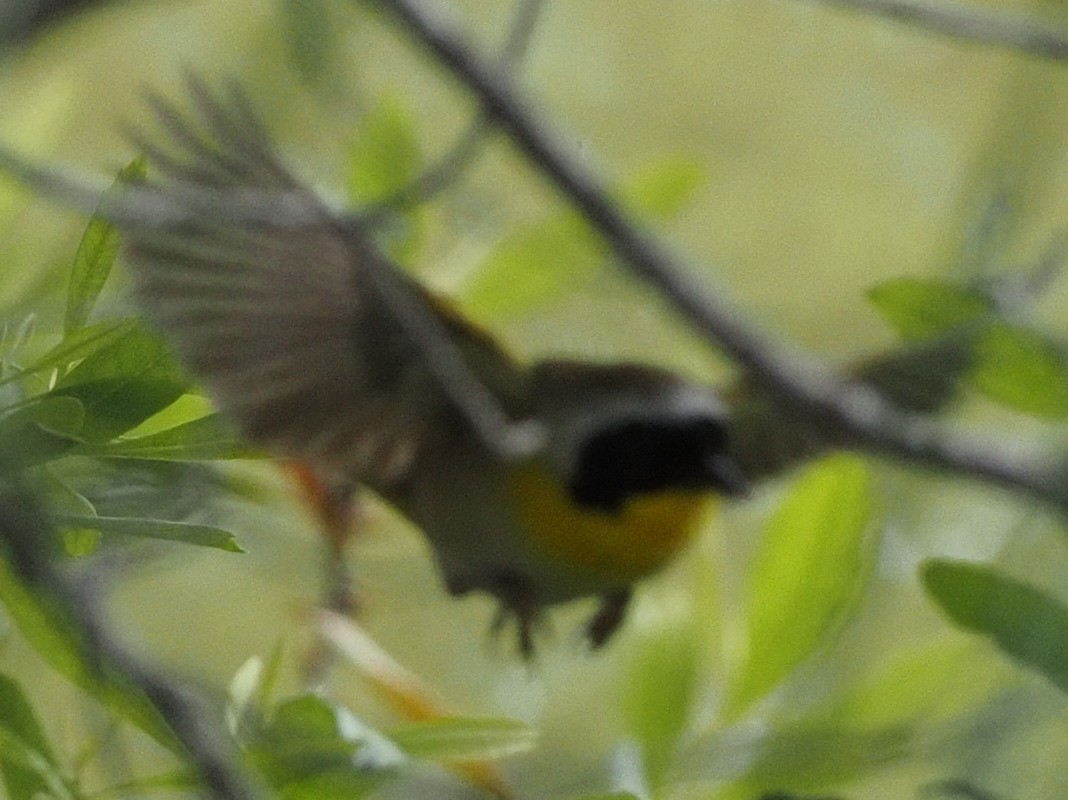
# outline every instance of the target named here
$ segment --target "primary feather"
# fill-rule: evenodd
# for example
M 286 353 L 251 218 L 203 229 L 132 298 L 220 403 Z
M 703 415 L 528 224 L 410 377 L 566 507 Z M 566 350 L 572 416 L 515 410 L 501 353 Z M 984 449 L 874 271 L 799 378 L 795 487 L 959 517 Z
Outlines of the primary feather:
M 434 416 L 452 408 L 409 337 L 375 289 L 367 270 L 374 269 L 406 293 L 407 299 L 466 343 L 479 338 L 443 314 L 425 292 L 384 261 L 349 220 L 335 213 L 284 168 L 261 124 L 238 90 L 220 99 L 195 80 L 190 83 L 197 114 L 195 124 L 159 98 L 152 101 L 165 137 L 163 143 L 135 134 L 152 167 L 153 180 L 143 190 L 185 211 L 156 224 L 123 225 L 136 292 L 147 315 L 169 338 L 191 371 L 205 382 L 220 407 L 253 442 L 386 492 L 406 478 Z

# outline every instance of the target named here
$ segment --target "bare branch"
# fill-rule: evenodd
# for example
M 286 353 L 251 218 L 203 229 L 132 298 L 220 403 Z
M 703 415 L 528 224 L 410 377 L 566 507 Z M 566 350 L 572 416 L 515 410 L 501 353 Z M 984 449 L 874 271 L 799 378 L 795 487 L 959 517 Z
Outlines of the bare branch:
M 939 2 L 920 2 L 916 0 L 815 0 L 826 5 L 851 9 L 879 16 L 961 40 L 1013 49 L 1032 56 L 1059 61 L 1068 60 L 1068 36 L 1065 32 L 1040 23 L 1029 17 L 1001 12 L 987 12 L 971 5 Z
M 940 471 L 972 476 L 1052 504 L 1068 515 L 1068 470 L 1059 465 L 1046 465 L 1040 453 L 1018 452 L 1014 442 L 972 437 L 900 410 L 872 388 L 844 379 L 807 353 L 770 340 L 749 323 L 722 289 L 695 281 L 694 270 L 632 220 L 609 197 L 602 183 L 573 159 L 520 98 L 507 78 L 484 66 L 456 32 L 429 12 L 430 7 L 412 0 L 379 0 L 374 4 L 386 10 L 458 80 L 477 96 L 485 109 L 531 163 L 568 199 L 634 274 L 651 285 L 706 336 L 744 367 L 755 381 L 822 427 L 832 427 L 853 447 Z

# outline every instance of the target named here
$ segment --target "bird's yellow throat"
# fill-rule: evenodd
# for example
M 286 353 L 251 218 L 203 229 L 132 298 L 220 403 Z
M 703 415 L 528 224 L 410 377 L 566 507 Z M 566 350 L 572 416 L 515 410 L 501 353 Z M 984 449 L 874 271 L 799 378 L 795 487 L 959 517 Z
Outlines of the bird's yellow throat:
M 627 585 L 658 570 L 687 543 L 715 498 L 707 493 L 674 490 L 632 497 L 618 512 L 591 510 L 577 505 L 562 484 L 538 465 L 524 465 L 516 470 L 510 485 L 520 517 L 530 534 L 532 542 L 553 562 L 596 580 Z

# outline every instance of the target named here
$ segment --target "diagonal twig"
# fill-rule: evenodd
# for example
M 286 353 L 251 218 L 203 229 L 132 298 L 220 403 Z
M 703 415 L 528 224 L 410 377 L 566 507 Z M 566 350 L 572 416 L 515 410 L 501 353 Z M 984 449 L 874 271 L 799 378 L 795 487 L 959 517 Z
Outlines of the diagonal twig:
M 825 5 L 860 11 L 964 41 L 1013 49 L 1032 56 L 1059 61 L 1068 61 L 1068 33 L 1019 14 L 986 11 L 969 4 L 924 1 L 920 0 L 814 0 Z
M 612 201 L 602 183 L 565 150 L 517 93 L 506 77 L 486 68 L 457 33 L 421 3 L 410 0 L 373 0 L 372 4 L 383 9 L 481 101 L 484 109 L 539 172 L 550 181 L 607 243 L 627 268 L 652 286 L 708 338 L 744 367 L 757 382 L 820 424 L 838 429 L 855 448 L 944 472 L 972 476 L 1056 506 L 1068 515 L 1068 465 L 1047 463 L 1038 453 L 1020 452 L 1013 442 L 970 436 L 900 410 L 873 389 L 844 379 L 807 353 L 772 340 L 760 332 L 735 307 L 726 292 L 698 283 L 691 267 L 643 229 Z
M 471 166 L 484 150 L 493 129 L 493 118 L 481 111 L 456 141 L 439 160 L 391 196 L 374 204 L 360 213 L 365 224 L 374 224 L 382 218 L 431 200 L 451 185 Z M 497 59 L 497 68 L 504 72 L 513 72 L 525 55 L 545 0 L 519 0 L 518 5 L 510 32 Z

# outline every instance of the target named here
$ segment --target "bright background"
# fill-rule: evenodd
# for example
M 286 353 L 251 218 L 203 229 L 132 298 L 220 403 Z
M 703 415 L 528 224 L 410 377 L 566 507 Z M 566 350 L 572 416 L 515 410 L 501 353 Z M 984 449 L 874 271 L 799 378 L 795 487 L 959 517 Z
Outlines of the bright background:
M 1066 67 L 807 2 L 628 2 L 547 3 L 517 80 L 576 157 L 616 187 L 667 174 L 684 199 L 651 223 L 716 291 L 723 290 L 763 329 L 841 364 L 894 345 L 895 338 L 864 298 L 873 284 L 903 276 L 959 278 L 1003 274 L 1040 260 L 1068 217 L 1068 77 Z M 912 797 L 928 782 L 962 777 L 1012 800 L 1061 796 L 1068 790 L 1068 729 L 1064 696 L 1038 677 L 1016 669 L 989 644 L 952 629 L 916 581 L 917 564 L 930 555 L 996 561 L 1009 573 L 1068 598 L 1068 553 L 1059 524 L 1039 509 L 969 483 L 873 464 L 871 577 L 840 627 L 781 689 L 730 728 L 722 715 L 733 671 L 744 665 L 747 588 L 762 529 L 790 482 L 782 480 L 713 519 L 692 552 L 644 589 L 633 621 L 603 655 L 585 654 L 575 633 L 589 606 L 557 612 L 536 666 L 519 664 L 506 638 L 496 643 L 485 633 L 494 612 L 488 600 L 446 598 L 420 535 L 376 504 L 351 559 L 364 605 L 361 621 L 393 656 L 419 674 L 459 714 L 521 718 L 541 730 L 539 747 L 505 762 L 505 772 L 523 797 L 567 797 L 612 787 L 612 756 L 629 737 L 627 698 L 670 694 L 675 678 L 643 662 L 663 631 L 676 626 L 694 649 L 692 711 L 680 740 L 671 797 L 751 797 L 764 788 L 831 790 L 849 798 Z M 347 166 L 370 120 L 394 113 L 412 128 L 426 157 L 445 151 L 473 114 L 472 103 L 378 16 L 353 3 L 211 2 L 118 2 L 83 15 L 0 60 L 0 139 L 33 158 L 106 181 L 135 154 L 119 133 L 119 122 L 145 122 L 144 89 L 179 99 L 187 68 L 214 82 L 235 78 L 248 88 L 293 167 L 342 203 L 354 197 Z M 655 361 L 706 379 L 729 381 L 729 365 L 692 337 L 662 304 L 603 259 L 538 272 L 557 252 L 537 243 L 564 207 L 510 149 L 496 141 L 469 176 L 424 214 L 400 251 L 420 278 L 448 294 L 524 359 L 553 354 Z M 279 473 L 263 463 L 220 466 L 231 487 L 196 511 L 235 532 L 246 556 L 174 547 L 116 591 L 114 607 L 123 631 L 161 661 L 211 687 L 224 687 L 242 662 L 285 646 L 283 688 L 296 690 L 318 588 L 320 554 L 312 523 Z M 0 184 L 0 310 L 12 325 L 34 312 L 41 335 L 60 325 L 68 265 L 86 221 Z M 866 754 L 893 753 L 887 767 L 835 772 L 846 743 L 820 748 L 802 737 L 773 756 L 746 738 L 833 716 L 841 730 L 901 728 L 891 746 L 845 736 Z M 26 675 L 56 739 L 75 751 L 84 737 L 82 719 L 69 711 L 76 692 L 34 664 L 34 656 L 12 635 L 0 655 L 4 671 Z M 474 1 L 440 5 L 486 54 L 506 36 L 512 4 Z M 1028 438 L 1063 434 L 972 400 L 958 414 L 967 422 Z M 333 694 L 381 727 L 396 721 L 352 671 L 338 668 Z M 1059 280 L 1037 306 L 1036 319 L 1063 330 L 1067 281 Z M 1068 26 L 1061 2 L 987 4 Z M 121 273 L 102 300 L 99 316 L 130 311 Z M 781 781 L 730 782 L 762 757 L 781 771 Z M 474 791 L 433 772 L 422 779 L 442 796 L 472 797 Z M 709 778 L 703 769 L 718 758 L 729 765 Z M 135 764 L 155 757 L 132 743 Z

